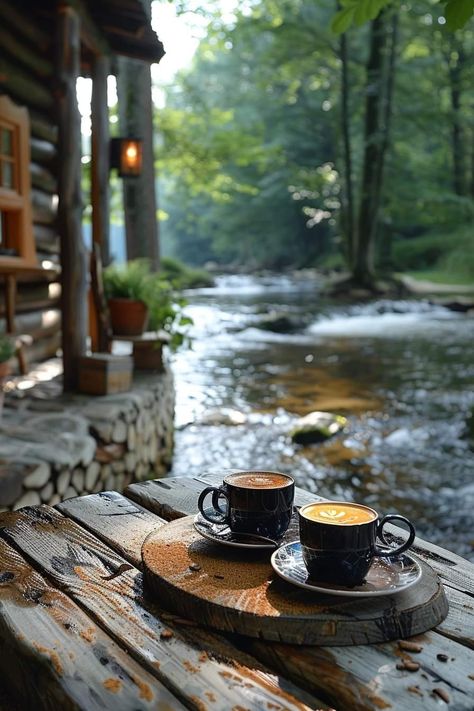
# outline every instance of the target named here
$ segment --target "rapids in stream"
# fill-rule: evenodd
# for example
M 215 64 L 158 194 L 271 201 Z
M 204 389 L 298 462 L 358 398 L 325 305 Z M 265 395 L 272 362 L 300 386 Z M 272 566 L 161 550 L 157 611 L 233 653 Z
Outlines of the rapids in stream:
M 293 475 L 299 485 L 328 498 L 351 500 L 371 505 L 382 513 L 398 512 L 413 520 L 421 536 L 474 560 L 474 442 L 467 437 L 466 421 L 474 406 L 474 319 L 422 300 L 381 300 L 353 305 L 331 301 L 321 295 L 321 285 L 313 278 L 226 276 L 218 278 L 214 288 L 189 291 L 187 311 L 194 320 L 192 350 L 180 350 L 173 358 L 177 394 L 175 455 L 170 476 L 192 476 L 211 470 L 231 468 L 278 470 Z M 343 432 L 324 443 L 305 446 L 293 444 L 288 433 L 298 418 L 316 409 L 346 415 L 349 421 Z M 292 326 L 290 333 L 278 333 L 260 328 L 269 314 L 283 314 Z

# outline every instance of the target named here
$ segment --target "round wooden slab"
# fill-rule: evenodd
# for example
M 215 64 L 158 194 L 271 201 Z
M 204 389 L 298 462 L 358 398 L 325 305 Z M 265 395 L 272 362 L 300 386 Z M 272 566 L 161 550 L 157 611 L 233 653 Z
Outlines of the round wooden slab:
M 189 516 L 167 524 L 148 535 L 142 547 L 146 588 L 162 605 L 179 614 L 219 630 L 235 632 L 268 640 L 315 645 L 351 645 L 381 642 L 415 635 L 437 626 L 447 616 L 448 604 L 441 584 L 431 567 L 419 560 L 423 577 L 416 585 L 394 596 L 357 599 L 310 593 L 293 586 L 278 578 L 270 566 L 270 553 L 233 549 L 214 544 L 202 538 L 193 528 L 193 517 Z

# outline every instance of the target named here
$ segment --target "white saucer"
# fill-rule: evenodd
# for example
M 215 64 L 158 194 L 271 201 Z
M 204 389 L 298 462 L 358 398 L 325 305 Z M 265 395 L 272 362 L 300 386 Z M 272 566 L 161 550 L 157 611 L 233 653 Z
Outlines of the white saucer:
M 212 542 L 229 547 L 242 549 L 263 550 L 274 551 L 278 543 L 274 543 L 255 540 L 251 541 L 251 535 L 248 536 L 248 541 L 245 534 L 241 536 L 233 534 L 227 524 L 212 523 L 208 521 L 199 513 L 194 517 L 193 527 L 200 535 Z
M 309 578 L 308 572 L 303 561 L 300 541 L 295 541 L 283 545 L 274 552 L 271 558 L 271 564 L 275 572 L 287 582 L 309 591 L 341 596 L 356 597 L 372 597 L 397 594 L 415 584 L 421 577 L 422 571 L 417 561 L 405 552 L 393 559 L 382 557 L 375 557 L 365 580 L 361 585 L 351 588 L 329 583 L 325 583 Z

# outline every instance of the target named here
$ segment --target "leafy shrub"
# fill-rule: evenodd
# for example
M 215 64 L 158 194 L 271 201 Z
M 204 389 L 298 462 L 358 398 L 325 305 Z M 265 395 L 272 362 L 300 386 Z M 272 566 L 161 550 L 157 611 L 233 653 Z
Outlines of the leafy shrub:
M 0 363 L 7 361 L 12 357 L 15 352 L 15 346 L 12 340 L 6 336 L 2 335 L 0 338 Z
M 445 235 L 433 234 L 428 234 L 421 237 L 400 240 L 393 242 L 392 255 L 393 264 L 396 271 L 405 271 L 423 269 L 435 265 L 449 250 L 450 246 Z
M 107 298 L 127 298 L 142 301 L 148 305 L 147 300 L 149 297 L 149 284 L 151 276 L 151 271 L 149 261 L 144 259 L 139 259 L 120 264 L 111 264 L 103 271 L 103 277 L 105 294 Z
M 145 259 L 137 259 L 120 265 L 112 264 L 106 268 L 103 275 L 105 295 L 109 298 L 127 298 L 142 301 L 149 308 L 149 325 L 152 330 L 164 329 L 171 337 L 170 346 L 173 350 L 184 342 L 190 343 L 187 333 L 187 327 L 192 324 L 192 319 L 184 315 L 183 311 L 186 301 L 177 295 L 171 282 L 164 277 L 162 272 L 153 272 L 149 261 Z
M 164 256 L 161 260 L 161 273 L 165 279 L 169 281 L 175 289 L 186 289 L 213 286 L 214 281 L 207 271 L 203 269 L 190 268 L 174 258 Z

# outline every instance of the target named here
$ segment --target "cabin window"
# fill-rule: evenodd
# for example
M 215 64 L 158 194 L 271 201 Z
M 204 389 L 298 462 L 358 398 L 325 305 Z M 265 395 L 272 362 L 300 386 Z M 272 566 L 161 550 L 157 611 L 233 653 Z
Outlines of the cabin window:
M 29 145 L 29 122 L 27 109 L 16 106 L 7 96 L 1 95 L 0 100 L 0 263 L 8 262 L 27 265 L 34 264 L 36 259 L 32 228 L 29 165 L 30 156 Z

